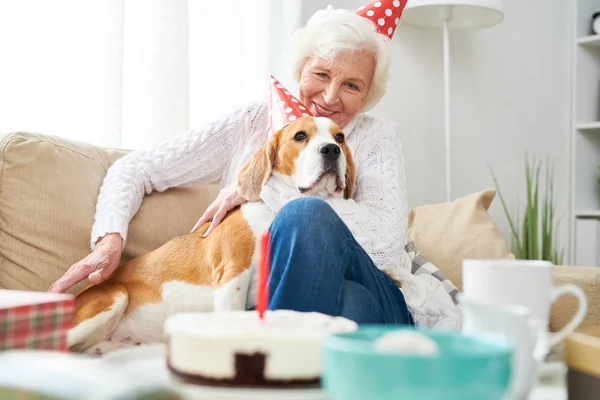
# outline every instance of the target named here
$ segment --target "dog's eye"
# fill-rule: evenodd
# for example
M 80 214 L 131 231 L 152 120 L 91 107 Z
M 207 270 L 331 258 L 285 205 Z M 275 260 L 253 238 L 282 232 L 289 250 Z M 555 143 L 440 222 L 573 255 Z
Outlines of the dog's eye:
M 294 140 L 299 142 L 304 141 L 307 137 L 306 133 L 302 131 L 298 132 L 297 132 L 294 137 Z
M 340 133 L 339 133 L 335 136 L 335 140 L 339 143 L 343 143 L 345 138 L 344 134 Z

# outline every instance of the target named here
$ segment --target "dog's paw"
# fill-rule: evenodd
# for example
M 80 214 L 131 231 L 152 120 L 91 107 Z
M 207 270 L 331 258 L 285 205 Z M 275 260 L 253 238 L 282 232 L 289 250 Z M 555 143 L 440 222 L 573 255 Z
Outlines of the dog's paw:
M 103 351 L 102 347 L 98 344 L 90 347 L 83 351 L 83 355 L 84 354 L 94 357 L 100 357 L 104 354 Z
M 94 357 L 100 357 L 109 352 L 121 349 L 138 346 L 142 343 L 134 341 L 129 338 L 129 340 L 107 340 L 90 347 L 83 352 Z

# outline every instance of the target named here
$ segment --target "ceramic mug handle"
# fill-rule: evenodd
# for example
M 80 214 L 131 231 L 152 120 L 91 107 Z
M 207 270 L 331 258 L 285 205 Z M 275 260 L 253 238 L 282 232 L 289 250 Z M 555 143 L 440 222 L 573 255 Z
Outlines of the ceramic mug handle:
M 579 302 L 579 307 L 575 315 L 560 331 L 550 334 L 548 340 L 548 347 L 550 348 L 562 341 L 580 325 L 584 318 L 587 312 L 587 299 L 585 294 L 581 288 L 573 284 L 564 284 L 552 287 L 551 298 L 551 303 L 554 303 L 558 297 L 568 293 L 575 295 Z

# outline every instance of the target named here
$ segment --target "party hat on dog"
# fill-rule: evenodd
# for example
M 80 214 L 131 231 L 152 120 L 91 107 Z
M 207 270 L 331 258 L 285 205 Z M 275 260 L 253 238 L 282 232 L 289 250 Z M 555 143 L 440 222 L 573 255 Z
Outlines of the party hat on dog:
M 267 135 L 269 137 L 283 127 L 293 121 L 303 116 L 312 116 L 312 113 L 275 78 L 271 75 L 270 82 L 269 111 L 269 121 Z
M 392 38 L 398 24 L 404 8 L 406 6 L 407 0 L 374 0 L 364 6 L 359 7 L 355 12 L 357 14 L 373 21 L 377 27 L 378 32 L 390 38 Z

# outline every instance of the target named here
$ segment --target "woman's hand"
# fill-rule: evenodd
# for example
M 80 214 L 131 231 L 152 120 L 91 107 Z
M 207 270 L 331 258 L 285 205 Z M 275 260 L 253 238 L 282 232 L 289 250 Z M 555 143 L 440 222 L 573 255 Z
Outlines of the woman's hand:
M 230 186 L 232 187 L 227 187 L 221 190 L 213 203 L 209 206 L 190 232 L 194 232 L 199 227 L 205 223 L 212 220 L 211 224 L 207 230 L 203 235 L 203 237 L 207 237 L 222 220 L 224 219 L 228 212 L 248 201 L 241 197 L 238 192 L 236 186 Z
M 123 241 L 121 237 L 118 233 L 109 233 L 100 239 L 92 252 L 83 259 L 71 266 L 62 277 L 52 284 L 48 291 L 51 292 L 61 293 L 88 277 L 90 284 L 98 284 L 108 279 L 119 265 L 123 247 Z

